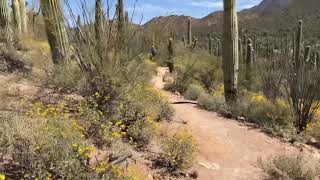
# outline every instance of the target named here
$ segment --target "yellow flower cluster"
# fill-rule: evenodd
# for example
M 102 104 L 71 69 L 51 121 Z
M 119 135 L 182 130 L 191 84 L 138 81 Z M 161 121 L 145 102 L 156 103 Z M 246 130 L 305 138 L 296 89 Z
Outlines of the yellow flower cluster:
M 222 96 L 224 96 L 224 85 L 223 84 L 219 84 L 213 94 L 213 95 L 217 97 Z
M 91 153 L 92 153 L 96 152 L 96 148 L 92 145 L 91 146 L 85 145 L 81 147 L 81 146 L 77 144 L 73 144 L 72 146 L 75 151 L 76 153 L 77 151 L 77 155 L 82 158 L 85 159 L 90 158 Z
M 111 173 L 112 173 L 117 177 L 124 177 L 125 175 L 125 173 L 117 166 L 113 164 L 109 164 L 105 161 L 101 161 L 99 162 L 97 167 L 95 167 L 95 171 L 100 174 Z
M 250 93 L 250 101 L 256 103 L 266 103 L 268 101 L 264 94 L 261 92 L 257 93 Z
M 30 117 L 34 117 L 39 116 L 45 118 L 57 117 L 62 115 L 66 118 L 68 118 L 70 115 L 70 111 L 66 108 L 66 104 L 63 102 L 62 102 L 57 105 L 44 105 L 43 103 L 39 102 L 36 103 L 31 105 L 30 109 L 27 113 Z
M 0 180 L 5 180 L 6 179 L 5 175 L 0 173 Z

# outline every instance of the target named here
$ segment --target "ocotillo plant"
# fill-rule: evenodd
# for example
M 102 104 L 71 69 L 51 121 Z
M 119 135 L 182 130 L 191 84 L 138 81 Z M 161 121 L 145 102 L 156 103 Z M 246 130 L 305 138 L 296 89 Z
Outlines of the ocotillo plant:
M 169 38 L 168 45 L 169 58 L 168 62 L 169 72 L 172 73 L 174 69 L 173 57 L 174 55 L 174 48 L 173 39 L 171 38 Z
M 12 0 L 12 8 L 13 18 L 14 32 L 19 36 L 20 36 L 22 31 L 21 20 L 20 8 L 19 4 L 19 0 Z
M 191 18 L 188 19 L 188 23 L 187 36 L 188 44 L 191 45 L 192 41 L 192 25 Z
M 298 65 L 299 67 L 300 61 L 299 63 L 299 58 L 301 53 L 302 41 L 302 29 L 303 21 L 301 20 L 300 19 L 297 32 L 296 41 L 295 50 L 295 54 L 294 58 L 295 57 L 294 61 L 297 67 Z
M 70 56 L 69 51 L 67 34 L 65 24 L 62 8 L 60 2 L 60 0 L 41 0 L 40 5 L 42 12 L 45 24 L 46 32 L 48 40 L 52 54 L 53 63 L 58 64 L 64 61 L 69 61 Z
M 22 33 L 27 33 L 28 31 L 28 26 L 27 28 L 28 24 L 27 19 L 28 19 L 26 8 L 26 0 L 19 0 L 19 6 L 21 18 L 21 25 Z
M 235 4 L 236 6 L 236 0 L 224 0 L 223 26 L 223 62 L 224 82 L 225 98 L 227 103 L 233 103 L 237 101 L 238 89 L 238 68 L 239 64 L 238 43 L 238 25 L 237 14 Z
M 8 2 L 7 0 L 0 0 L 0 27 L 5 36 L 6 42 L 9 46 L 11 46 L 12 40 L 12 32 L 10 24 L 10 16 Z

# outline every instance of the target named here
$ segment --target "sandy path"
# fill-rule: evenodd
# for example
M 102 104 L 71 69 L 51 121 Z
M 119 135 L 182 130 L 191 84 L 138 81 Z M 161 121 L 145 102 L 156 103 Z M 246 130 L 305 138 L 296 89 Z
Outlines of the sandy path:
M 183 125 L 176 121 L 186 121 L 187 123 L 186 127 L 191 130 L 192 133 L 199 145 L 200 150 L 198 158 L 198 164 L 196 168 L 199 174 L 199 179 L 204 180 L 225 180 L 242 179 L 240 180 L 262 179 L 262 175 L 261 170 L 256 166 L 258 158 L 266 159 L 273 155 L 280 154 L 294 154 L 301 153 L 300 150 L 295 147 L 276 138 L 273 138 L 261 132 L 257 129 L 253 129 L 235 121 L 224 118 L 215 113 L 202 110 L 195 105 L 189 104 L 174 104 L 173 106 L 176 112 L 173 123 L 169 127 L 176 128 Z M 164 84 L 163 81 L 163 76 L 166 72 L 166 68 L 158 68 L 158 75 L 153 80 L 155 87 L 162 89 Z M 184 99 L 167 92 L 163 92 L 168 95 L 170 101 L 173 102 L 185 101 Z M 311 153 L 303 149 L 303 153 L 307 156 L 317 156 L 318 153 Z

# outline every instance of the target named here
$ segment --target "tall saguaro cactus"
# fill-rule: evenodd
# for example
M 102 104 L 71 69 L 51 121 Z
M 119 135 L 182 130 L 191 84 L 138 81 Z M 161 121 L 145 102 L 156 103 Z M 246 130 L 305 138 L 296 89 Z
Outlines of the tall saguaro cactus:
M 0 0 L 0 27 L 2 32 L 4 33 L 5 39 L 8 45 L 11 46 L 12 38 L 12 32 L 10 24 L 10 16 L 9 11 L 8 0 Z
M 19 4 L 19 0 L 12 0 L 12 5 L 13 21 L 14 28 L 15 34 L 16 32 L 18 36 L 20 36 L 22 32 L 21 19 L 21 13 Z
M 40 4 L 44 19 L 46 31 L 47 36 L 50 47 L 52 54 L 52 58 L 54 63 L 57 64 L 61 63 L 63 61 L 67 61 L 69 60 L 69 56 L 68 41 L 67 35 L 64 18 L 62 8 L 60 2 L 60 0 L 40 0 Z
M 174 52 L 174 45 L 173 38 L 169 38 L 168 44 L 169 60 L 168 62 L 169 72 L 172 73 L 174 69 L 174 64 L 173 60 Z
M 187 38 L 188 44 L 191 45 L 192 41 L 192 25 L 191 18 L 188 19 L 188 23 Z
M 95 36 L 97 40 L 101 40 L 102 37 L 101 37 L 103 33 L 103 15 L 102 0 L 96 0 L 95 9 Z
M 238 42 L 238 25 L 237 14 L 235 4 L 236 6 L 236 0 L 224 0 L 224 4 L 223 25 L 223 64 L 224 78 L 224 82 L 225 98 L 227 103 L 231 103 L 236 102 L 237 98 L 238 90 L 238 71 L 239 65 Z
M 26 3 L 26 0 L 19 0 L 19 5 L 21 20 L 21 27 L 22 33 L 26 33 L 28 32 L 27 21 L 28 17 L 27 19 Z
M 121 47 L 122 48 L 125 42 L 125 17 L 124 4 L 123 0 L 118 0 L 117 7 L 117 11 L 118 25 L 117 29 L 118 37 L 119 42 L 118 42 Z
M 246 70 L 245 77 L 248 82 L 248 87 L 250 87 L 251 73 L 251 67 L 253 59 L 253 46 L 252 41 L 250 38 L 247 40 L 246 57 Z

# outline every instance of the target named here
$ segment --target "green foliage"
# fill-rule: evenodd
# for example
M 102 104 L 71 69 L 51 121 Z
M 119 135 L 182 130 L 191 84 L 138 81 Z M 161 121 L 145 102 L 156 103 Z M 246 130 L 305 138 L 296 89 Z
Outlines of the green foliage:
M 142 149 L 147 147 L 155 133 L 154 134 L 153 124 L 152 120 L 147 118 L 148 119 L 142 119 L 135 122 L 127 128 L 127 136 L 129 137 L 129 141 L 130 141 L 135 144 L 138 149 Z
M 218 112 L 222 111 L 226 106 L 224 99 L 224 97 L 220 96 L 213 96 L 206 94 L 204 94 L 200 96 L 198 102 L 200 107 L 206 110 Z
M 191 83 L 188 88 L 184 95 L 187 99 L 194 100 L 198 100 L 198 99 L 201 95 L 205 93 L 205 91 L 200 85 L 192 84 Z
M 315 170 L 309 167 L 308 166 L 306 162 L 307 162 L 303 157 L 299 156 L 293 156 L 293 157 L 281 155 L 282 156 L 277 156 L 272 158 L 270 161 L 264 162 L 260 161 L 259 164 L 260 166 L 267 175 L 267 178 L 271 180 L 283 180 L 287 179 L 298 180 L 311 180 L 315 179 L 318 174 Z
M 11 118 L 5 118 L 1 117 L 0 137 L 1 141 L 0 142 L 1 146 L 0 153 L 2 157 L 11 157 L 12 159 L 6 166 L 5 170 L 7 171 L 8 177 L 21 179 L 22 177 L 29 178 L 33 178 L 46 179 L 47 177 L 66 178 L 82 178 L 92 175 L 88 163 L 89 154 L 82 152 L 81 153 L 74 149 L 73 145 L 77 144 L 82 147 L 87 146 L 87 142 L 79 131 L 72 127 L 72 121 L 65 119 L 62 117 L 53 117 L 48 119 L 38 118 L 15 117 Z
M 195 165 L 196 161 L 197 153 L 198 151 L 197 146 L 191 134 L 185 129 L 180 129 L 172 135 L 168 135 L 163 139 L 161 149 L 162 147 L 163 154 L 163 158 L 169 169 L 170 170 L 174 171 L 181 170 L 186 170 L 190 168 Z

